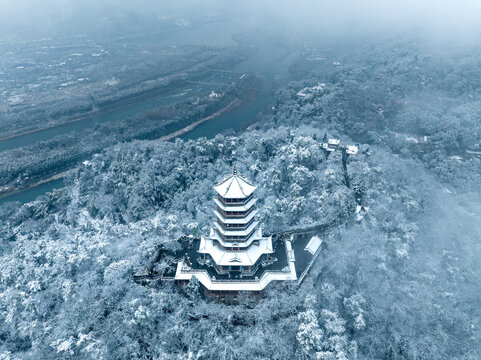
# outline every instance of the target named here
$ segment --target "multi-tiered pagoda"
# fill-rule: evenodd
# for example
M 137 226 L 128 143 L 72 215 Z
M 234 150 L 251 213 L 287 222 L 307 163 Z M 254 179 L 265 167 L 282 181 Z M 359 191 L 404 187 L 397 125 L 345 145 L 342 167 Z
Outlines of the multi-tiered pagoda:
M 185 259 L 178 264 L 175 279 L 181 282 L 189 280 L 195 275 L 209 293 L 235 293 L 241 291 L 260 291 L 273 280 L 296 280 L 295 260 L 290 241 L 285 241 L 274 250 L 271 236 L 263 237 L 262 228 L 256 219 L 257 211 L 256 204 L 257 200 L 253 195 L 256 188 L 251 182 L 237 172 L 235 167 L 233 173 L 221 180 L 214 188 L 216 194 L 214 201 L 216 206 L 214 212 L 216 219 L 208 237 L 201 237 L 196 253 L 186 254 Z
M 231 274 L 235 272 L 244 275 L 252 275 L 259 268 L 261 256 L 273 253 L 272 237 L 262 237 L 262 229 L 256 219 L 257 212 L 256 205 L 257 199 L 253 197 L 253 193 L 256 188 L 245 178 L 239 175 L 234 167 L 233 174 L 223 179 L 219 184 L 214 187 L 217 195 L 214 201 L 216 205 L 214 228 L 211 228 L 209 237 L 201 239 L 199 253 L 208 254 L 214 262 L 214 267 L 219 274 Z

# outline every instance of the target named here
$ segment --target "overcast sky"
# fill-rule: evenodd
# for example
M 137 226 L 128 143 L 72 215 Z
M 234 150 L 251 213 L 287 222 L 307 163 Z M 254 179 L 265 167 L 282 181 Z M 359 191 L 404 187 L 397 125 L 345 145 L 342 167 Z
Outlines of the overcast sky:
M 414 30 L 440 39 L 451 38 L 460 38 L 471 41 L 476 41 L 481 28 L 481 0 L 390 0 L 298 0 L 294 1 L 278 0 L 174 0 L 96 0 L 0 0 L 0 26 L 3 33 L 19 31 L 28 28 L 35 29 L 50 28 L 60 32 L 69 21 L 77 27 L 82 26 L 82 18 L 106 22 L 110 14 L 113 18 L 115 12 L 124 11 L 152 18 L 164 16 L 189 17 L 196 15 L 210 15 L 217 14 L 229 19 L 236 19 L 247 27 L 266 25 L 277 29 L 281 32 L 290 32 L 294 34 L 336 34 L 341 35 L 382 33 L 388 31 L 399 31 Z

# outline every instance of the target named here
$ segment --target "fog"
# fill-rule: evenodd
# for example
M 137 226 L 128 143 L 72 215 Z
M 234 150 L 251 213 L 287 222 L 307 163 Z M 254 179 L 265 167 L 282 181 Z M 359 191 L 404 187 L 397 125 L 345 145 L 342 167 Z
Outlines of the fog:
M 394 1 L 371 0 L 363 1 L 346 0 L 328 1 L 301 0 L 296 2 L 271 0 L 263 1 L 250 0 L 244 1 L 149 1 L 94 1 L 90 0 L 79 2 L 71 0 L 23 1 L 1 0 L 0 22 L 3 36 L 14 36 L 18 34 L 43 34 L 58 35 L 63 32 L 88 31 L 117 22 L 119 32 L 133 29 L 121 27 L 128 25 L 144 26 L 169 16 L 186 18 L 204 16 L 216 16 L 235 23 L 242 29 L 268 28 L 295 38 L 303 38 L 313 36 L 334 36 L 351 37 L 382 35 L 403 32 L 411 32 L 441 42 L 461 41 L 466 42 L 475 42 L 480 34 L 481 25 L 481 3 L 475 0 L 441 1 L 430 0 L 418 1 L 414 0 Z
M 0 0 L 0 360 L 7 359 L 339 359 L 404 359 L 481 360 L 481 190 L 481 1 L 283 0 L 131 0 Z M 214 185 L 235 166 L 257 187 L 255 199 L 239 213 L 252 218 L 232 225 L 246 233 L 259 219 L 265 239 L 272 238 L 280 253 L 255 255 L 248 265 L 256 271 L 249 274 L 238 264 L 219 271 L 211 254 L 196 257 L 192 242 L 213 233 Z M 187 294 L 176 286 L 176 270 L 196 264 L 212 282 L 222 285 L 246 281 L 258 282 L 273 264 L 279 273 L 291 268 L 293 258 L 306 269 L 285 281 L 271 282 L 261 295 L 241 292 L 238 306 L 206 299 L 198 282 L 189 282 Z M 316 235 L 323 241 L 312 258 L 303 256 L 307 250 L 295 234 L 307 241 Z M 247 234 L 229 238 L 249 242 L 246 247 L 260 245 Z M 294 239 L 295 252 L 288 251 L 286 238 Z M 185 253 L 187 245 L 191 259 L 180 265 Z M 216 251 L 228 251 L 218 241 Z

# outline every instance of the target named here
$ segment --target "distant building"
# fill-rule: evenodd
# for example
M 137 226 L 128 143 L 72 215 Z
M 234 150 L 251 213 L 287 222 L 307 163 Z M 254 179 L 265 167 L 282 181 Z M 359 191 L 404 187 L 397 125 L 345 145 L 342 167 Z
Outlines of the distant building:
M 358 146 L 354 145 L 348 145 L 346 148 L 346 153 L 349 155 L 356 155 L 358 152 Z
M 261 292 L 271 281 L 297 280 L 294 253 L 289 239 L 283 239 L 274 243 L 271 236 L 263 236 L 262 229 L 256 218 L 257 212 L 256 204 L 257 200 L 253 195 L 256 187 L 244 177 L 238 174 L 234 167 L 233 173 L 222 180 L 214 187 L 216 194 L 214 200 L 216 207 L 214 211 L 216 218 L 208 237 L 201 237 L 198 247 L 186 254 L 184 260 L 178 263 L 175 278 L 178 283 L 183 284 L 195 276 L 202 285 L 206 293 L 213 295 L 220 294 L 237 294 L 241 292 Z
M 330 152 L 337 150 L 339 147 L 340 141 L 339 139 L 331 138 L 329 139 L 328 139 L 327 143 L 322 143 L 322 148 Z
M 412 144 L 418 144 L 423 145 L 428 143 L 428 136 L 424 135 L 412 134 L 391 131 L 390 134 L 397 138 L 400 138 Z

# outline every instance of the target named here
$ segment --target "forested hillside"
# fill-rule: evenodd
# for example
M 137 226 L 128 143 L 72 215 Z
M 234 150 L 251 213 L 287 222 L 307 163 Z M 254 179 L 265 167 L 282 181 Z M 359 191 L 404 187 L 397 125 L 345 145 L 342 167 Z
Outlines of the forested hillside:
M 291 72 L 298 77 L 277 92 L 275 106 L 242 134 L 217 136 L 212 140 L 136 141 L 114 145 L 84 162 L 66 181 L 68 186 L 24 206 L 9 203 L 0 208 L 0 359 L 480 359 L 481 317 L 479 284 L 481 260 L 481 159 L 450 159 L 468 149 L 479 150 L 481 125 L 479 114 L 478 57 L 443 53 L 441 58 L 428 55 L 431 50 L 404 42 L 335 50 L 340 57 L 336 65 L 306 62 L 301 56 Z M 145 268 L 160 243 L 173 250 L 180 235 L 206 234 L 213 218 L 212 185 L 231 170 L 233 164 L 258 186 L 260 217 L 266 232 L 337 222 L 322 235 L 324 249 L 300 288 L 288 282 L 271 286 L 258 302 L 246 296 L 239 306 L 207 302 L 196 292 L 184 297 L 171 282 L 142 286 L 132 281 L 132 274 Z M 320 145 L 324 135 L 339 137 L 343 144 L 359 143 L 359 154 L 347 157 L 347 183 L 339 151 L 327 155 Z M 428 136 L 428 144 L 423 146 L 392 136 L 391 131 Z M 358 204 L 368 209 L 362 218 L 354 214 Z

